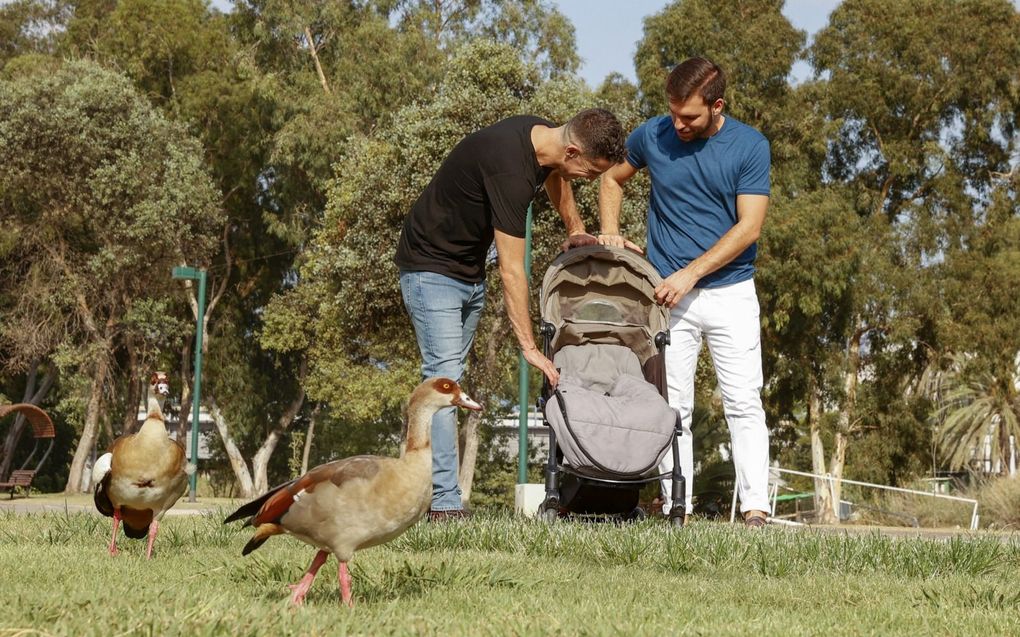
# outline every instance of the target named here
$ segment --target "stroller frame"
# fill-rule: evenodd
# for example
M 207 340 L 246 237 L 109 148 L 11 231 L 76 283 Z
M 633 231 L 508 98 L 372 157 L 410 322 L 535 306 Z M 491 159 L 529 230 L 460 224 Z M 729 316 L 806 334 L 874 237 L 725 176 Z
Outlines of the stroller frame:
M 562 462 L 556 434 L 545 416 L 545 407 L 554 391 L 547 378 L 543 378 L 543 385 L 536 405 L 543 414 L 543 424 L 549 430 L 549 455 L 544 468 L 546 497 L 538 509 L 540 518 L 549 523 L 564 515 L 619 516 L 626 520 L 641 519 L 647 514 L 637 505 L 638 493 L 643 485 L 667 478 L 671 479 L 671 508 L 667 518 L 673 526 L 679 528 L 684 525 L 686 512 L 686 481 L 680 466 L 678 440 L 682 433 L 680 417 L 678 413 L 669 444 L 673 462 L 673 471 L 631 478 L 623 477 L 615 478 L 595 477 L 576 470 Z M 542 319 L 540 331 L 543 344 L 543 352 L 548 358 L 553 359 L 553 344 L 557 329 L 552 323 Z M 654 348 L 658 354 L 659 378 L 665 379 L 665 364 L 662 355 L 670 340 L 669 331 L 663 330 L 654 334 Z M 601 512 L 575 511 L 570 506 L 576 502 L 590 504 L 604 500 L 608 503 Z M 663 382 L 656 383 L 660 394 L 666 399 Z M 564 421 L 568 420 L 564 411 Z

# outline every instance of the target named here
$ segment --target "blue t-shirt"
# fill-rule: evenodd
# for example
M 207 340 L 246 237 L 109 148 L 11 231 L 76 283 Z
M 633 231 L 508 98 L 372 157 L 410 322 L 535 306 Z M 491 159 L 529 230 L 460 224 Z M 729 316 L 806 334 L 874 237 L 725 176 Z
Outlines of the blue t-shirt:
M 651 118 L 634 131 L 627 140 L 628 162 L 637 169 L 648 168 L 651 180 L 648 225 L 648 259 L 663 277 L 670 275 L 703 254 L 737 223 L 736 198 L 739 194 L 770 195 L 770 153 L 768 140 L 757 130 L 727 115 L 721 130 L 709 138 L 683 142 L 677 136 L 670 115 Z M 745 281 L 753 277 L 757 245 L 753 244 L 731 262 L 700 280 L 696 286 L 711 288 Z

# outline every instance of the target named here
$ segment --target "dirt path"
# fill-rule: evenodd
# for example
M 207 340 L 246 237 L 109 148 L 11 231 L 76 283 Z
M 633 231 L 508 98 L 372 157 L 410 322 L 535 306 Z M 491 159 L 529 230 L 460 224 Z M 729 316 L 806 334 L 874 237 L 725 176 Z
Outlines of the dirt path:
M 42 494 L 26 497 L 22 496 L 12 499 L 0 497 L 0 512 L 10 511 L 20 514 L 51 512 L 85 512 L 98 514 L 90 494 L 65 495 L 61 494 Z M 195 503 L 187 502 L 185 495 L 166 515 L 199 515 L 209 512 L 217 512 L 238 506 L 244 501 L 225 498 L 198 498 Z

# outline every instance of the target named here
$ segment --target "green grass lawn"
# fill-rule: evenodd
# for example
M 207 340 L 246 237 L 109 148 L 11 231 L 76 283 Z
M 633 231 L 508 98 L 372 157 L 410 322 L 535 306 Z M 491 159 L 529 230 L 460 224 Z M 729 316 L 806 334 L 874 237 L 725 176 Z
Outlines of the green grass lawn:
M 4 599 L 0 612 L 0 637 L 36 633 L 66 635 L 409 635 L 750 635 L 1020 635 L 1020 541 L 988 537 L 944 541 L 830 534 L 775 528 L 754 532 L 702 520 L 676 532 L 657 519 L 630 525 L 559 523 L 552 526 L 513 518 L 477 516 L 472 521 L 417 525 L 391 544 L 359 553 L 353 564 L 355 609 L 339 605 L 334 559 L 323 567 L 303 609 L 289 608 L 287 584 L 299 580 L 315 551 L 289 536 L 273 538 L 246 559 L 239 554 L 251 530 L 220 524 L 224 513 L 165 518 L 152 562 L 144 561 L 144 541 L 120 540 L 121 554 L 114 559 L 105 554 L 111 520 L 87 513 L 0 514 L 0 577 Z

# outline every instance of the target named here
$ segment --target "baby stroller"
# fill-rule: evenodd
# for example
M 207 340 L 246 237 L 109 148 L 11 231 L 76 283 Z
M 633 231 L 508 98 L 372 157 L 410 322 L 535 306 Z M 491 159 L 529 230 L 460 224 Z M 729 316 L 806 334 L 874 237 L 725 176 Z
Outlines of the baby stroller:
M 549 456 L 545 472 L 546 496 L 538 512 L 547 522 L 563 515 L 619 516 L 627 520 L 645 516 L 637 502 L 643 484 L 672 477 L 671 524 L 683 526 L 685 507 L 685 480 L 680 470 L 678 444 L 681 428 L 679 413 L 667 405 L 663 349 L 669 343 L 668 310 L 655 302 L 653 291 L 662 280 L 646 259 L 628 250 L 597 245 L 573 249 L 560 255 L 547 270 L 542 286 L 540 300 L 544 352 L 560 371 L 560 384 L 554 389 L 545 380 L 538 403 L 550 432 Z M 673 473 L 660 475 L 657 466 L 666 453 L 673 453 Z

